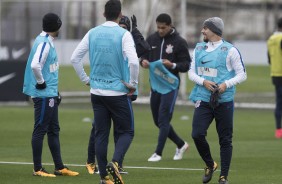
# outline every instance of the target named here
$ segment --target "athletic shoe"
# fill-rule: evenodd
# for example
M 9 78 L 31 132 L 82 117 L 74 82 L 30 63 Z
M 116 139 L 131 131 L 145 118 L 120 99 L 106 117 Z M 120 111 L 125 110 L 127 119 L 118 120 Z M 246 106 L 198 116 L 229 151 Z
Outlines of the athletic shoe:
M 99 174 L 99 171 L 97 165 L 94 163 L 87 164 L 86 162 L 86 168 L 89 174 L 95 174 L 93 173 L 98 174 Z
M 202 180 L 203 180 L 203 183 L 208 183 L 212 178 L 214 172 L 215 172 L 217 168 L 217 164 L 218 163 L 214 162 L 213 168 L 207 167 L 203 170 L 205 170 L 205 173 Z
M 220 176 L 219 181 L 218 179 L 219 184 L 228 184 L 228 181 L 226 177 L 224 176 Z
M 180 149 L 176 148 L 176 152 L 173 158 L 173 160 L 181 160 L 183 158 L 183 154 L 188 150 L 189 146 L 189 145 L 186 141 L 185 143 Z
M 33 172 L 33 176 L 37 176 L 48 177 L 56 177 L 56 175 L 48 173 L 44 168 L 39 169 L 41 170 L 35 172 L 34 170 Z
M 119 167 L 118 166 L 118 170 L 120 174 L 128 174 L 128 172 L 123 169 L 125 168 Z
M 55 175 L 66 176 L 75 176 L 79 175 L 79 173 L 74 171 L 69 170 L 66 166 L 63 167 L 66 167 L 60 170 L 55 170 L 54 173 Z
M 147 160 L 150 162 L 157 162 L 161 160 L 161 156 L 160 156 L 155 153 Z
M 275 132 L 275 136 L 277 139 L 281 139 L 282 137 L 282 128 L 278 129 L 277 128 Z
M 100 180 L 100 184 L 114 184 L 112 180 L 111 181 L 109 176 L 105 176 L 107 177 L 104 177 L 104 179 Z
M 116 162 L 110 162 L 106 167 L 107 172 L 112 175 L 113 181 L 114 179 L 114 184 L 124 184 L 124 183 L 118 169 L 118 163 Z

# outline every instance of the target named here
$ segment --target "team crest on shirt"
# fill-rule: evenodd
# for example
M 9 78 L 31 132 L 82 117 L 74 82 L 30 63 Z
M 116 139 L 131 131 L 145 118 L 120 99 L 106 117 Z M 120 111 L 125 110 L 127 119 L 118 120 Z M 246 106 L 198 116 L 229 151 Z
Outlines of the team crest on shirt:
M 52 99 L 49 99 L 49 107 L 54 107 L 54 98 L 50 98 Z
M 166 52 L 167 54 L 171 54 L 173 52 L 173 48 L 174 46 L 170 44 L 168 46 L 167 44 Z
M 221 48 L 222 51 L 227 51 L 228 49 L 228 48 L 224 46 L 222 47 Z
M 198 108 L 200 106 L 201 100 L 197 100 L 199 101 L 196 101 L 195 106 L 195 108 Z
M 206 45 L 204 46 L 200 46 L 196 47 L 196 50 L 207 50 L 208 48 L 208 46 Z

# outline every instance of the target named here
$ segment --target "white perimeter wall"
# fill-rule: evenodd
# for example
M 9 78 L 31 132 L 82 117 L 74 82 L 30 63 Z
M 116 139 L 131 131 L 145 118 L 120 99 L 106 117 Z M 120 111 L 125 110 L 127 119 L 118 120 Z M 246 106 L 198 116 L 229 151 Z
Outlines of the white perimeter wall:
M 238 48 L 243 58 L 245 64 L 248 65 L 268 65 L 267 50 L 267 46 L 265 41 L 235 41 L 237 42 L 233 42 L 234 46 Z

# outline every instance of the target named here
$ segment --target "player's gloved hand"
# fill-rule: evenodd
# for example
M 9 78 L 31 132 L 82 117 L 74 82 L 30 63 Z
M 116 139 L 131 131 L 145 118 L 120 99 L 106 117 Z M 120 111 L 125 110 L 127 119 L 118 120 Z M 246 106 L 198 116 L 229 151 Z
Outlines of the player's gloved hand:
M 214 90 L 214 91 L 211 92 L 211 94 L 209 104 L 212 109 L 214 109 L 219 105 L 219 101 L 218 101 L 220 98 L 220 93 L 217 85 Z
M 137 99 L 137 95 L 131 95 L 131 99 L 130 97 L 131 101 L 135 101 Z
M 62 97 L 58 91 L 57 103 L 59 107 L 60 104 L 62 99 Z
M 132 29 L 133 31 L 136 27 L 137 29 L 137 20 L 134 14 L 133 16 L 131 16 L 132 25 Z
M 40 84 L 37 83 L 35 86 L 37 88 L 35 89 L 42 90 L 46 88 L 46 84 L 44 80 L 44 83 Z

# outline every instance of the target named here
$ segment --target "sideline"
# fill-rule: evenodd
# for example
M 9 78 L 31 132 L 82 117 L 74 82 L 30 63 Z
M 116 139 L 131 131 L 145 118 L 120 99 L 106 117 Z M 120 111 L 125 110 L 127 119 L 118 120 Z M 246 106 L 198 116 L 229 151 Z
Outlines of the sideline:
M 265 109 L 274 110 L 275 108 L 275 104 L 271 103 L 257 103 L 239 102 L 235 102 L 235 108 L 254 109 Z M 80 98 L 74 97 L 76 98 L 65 98 L 62 100 L 62 104 L 72 104 L 89 103 L 90 105 L 90 99 L 88 98 Z M 11 102 L 0 102 L 0 107 L 5 106 L 27 106 L 31 104 L 27 102 L 15 102 L 9 101 Z M 136 101 L 132 102 L 135 104 L 149 104 L 149 97 L 138 97 Z M 189 106 L 193 106 L 195 105 L 191 102 L 186 100 L 177 100 L 176 103 L 176 105 Z
M 264 100 L 269 103 L 246 102 L 242 101 L 243 102 L 236 102 L 235 100 L 235 108 L 254 109 L 265 109 L 274 110 L 275 108 L 275 103 L 273 102 L 269 102 L 269 99 L 275 99 L 275 97 L 274 93 L 267 92 L 265 93 L 240 93 L 236 94 L 236 97 L 238 98 L 249 99 L 251 98 L 266 99 Z M 63 96 L 62 104 L 80 104 L 89 103 L 90 105 L 90 95 L 89 91 L 63 91 L 59 93 Z M 27 106 L 31 104 L 31 102 L 25 101 L 22 102 L 8 101 L 7 102 L 3 101 L 4 102 L 0 102 L 0 107 L 3 106 Z M 150 97 L 148 96 L 138 96 L 137 100 L 132 103 L 137 104 L 149 104 L 150 102 Z M 176 105 L 185 106 L 194 106 L 194 105 L 191 101 L 178 98 L 176 102 Z

